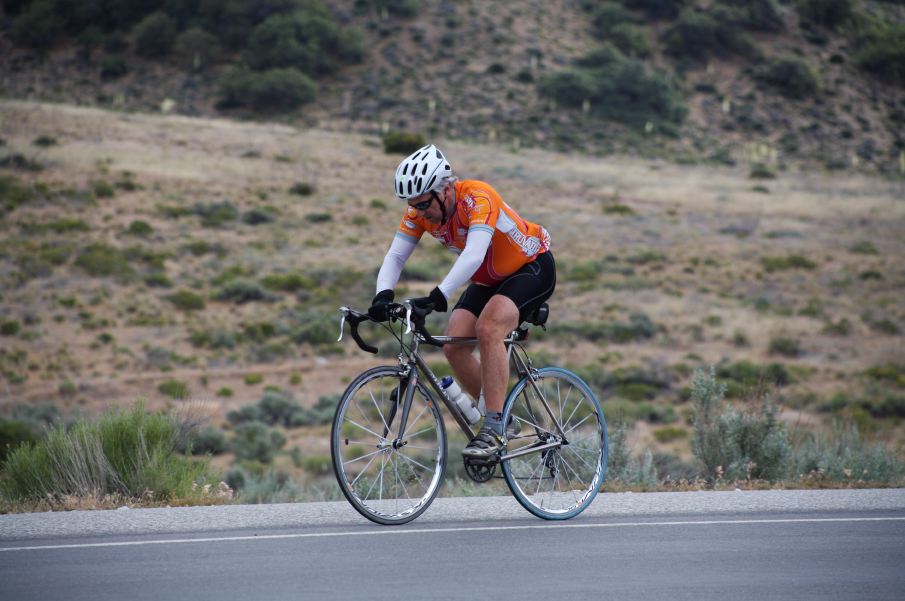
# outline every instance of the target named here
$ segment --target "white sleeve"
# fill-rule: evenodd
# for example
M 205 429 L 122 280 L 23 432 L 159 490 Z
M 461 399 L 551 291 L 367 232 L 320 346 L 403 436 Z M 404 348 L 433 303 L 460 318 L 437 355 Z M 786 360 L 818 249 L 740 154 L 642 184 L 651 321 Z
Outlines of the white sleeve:
M 494 232 L 489 228 L 473 228 L 469 230 L 465 247 L 440 285 L 439 289 L 447 299 L 461 286 L 466 283 L 481 265 L 485 257 Z
M 380 292 L 384 290 L 393 290 L 400 276 L 405 263 L 412 253 L 417 243 L 413 238 L 397 233 L 385 257 L 377 277 L 376 288 L 376 292 Z

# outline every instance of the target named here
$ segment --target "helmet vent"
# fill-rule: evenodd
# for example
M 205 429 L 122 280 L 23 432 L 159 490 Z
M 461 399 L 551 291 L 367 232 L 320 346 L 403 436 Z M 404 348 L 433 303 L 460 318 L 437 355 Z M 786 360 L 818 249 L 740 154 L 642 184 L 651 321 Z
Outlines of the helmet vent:
M 432 189 L 432 187 L 437 178 L 436 179 L 436 175 L 432 176 L 428 183 L 426 187 L 428 190 Z

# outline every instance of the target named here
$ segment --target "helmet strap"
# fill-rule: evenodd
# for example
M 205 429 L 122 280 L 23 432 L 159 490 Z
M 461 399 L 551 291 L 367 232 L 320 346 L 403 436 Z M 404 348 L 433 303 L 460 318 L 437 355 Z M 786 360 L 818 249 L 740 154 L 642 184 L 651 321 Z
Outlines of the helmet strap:
M 447 211 L 438 193 L 434 189 L 431 193 L 433 197 L 436 201 L 439 206 L 441 213 L 441 226 L 445 226 L 447 221 Z

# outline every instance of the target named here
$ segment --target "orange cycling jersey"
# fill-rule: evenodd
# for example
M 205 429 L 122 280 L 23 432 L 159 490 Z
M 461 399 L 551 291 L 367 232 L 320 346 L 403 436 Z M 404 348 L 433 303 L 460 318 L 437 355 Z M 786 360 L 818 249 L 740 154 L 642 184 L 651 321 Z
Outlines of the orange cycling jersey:
M 452 251 L 458 254 L 464 249 L 468 232 L 483 229 L 492 233 L 491 243 L 481 265 L 471 277 L 472 282 L 485 285 L 495 285 L 550 248 L 550 238 L 546 228 L 523 219 L 501 199 L 499 195 L 489 184 L 474 180 L 455 182 L 456 205 L 453 214 L 444 225 L 435 224 L 419 216 L 417 211 L 410 207 L 406 212 L 399 227 L 399 233 L 412 238 L 417 242 L 426 231 Z

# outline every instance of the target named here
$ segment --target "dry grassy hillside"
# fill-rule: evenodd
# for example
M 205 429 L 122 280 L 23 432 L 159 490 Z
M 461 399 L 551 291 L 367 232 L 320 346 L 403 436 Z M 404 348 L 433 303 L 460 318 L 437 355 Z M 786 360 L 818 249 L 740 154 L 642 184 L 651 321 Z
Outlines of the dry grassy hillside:
M 216 424 L 231 410 L 259 401 L 266 385 L 288 390 L 304 407 L 341 391 L 351 376 L 380 360 L 361 353 L 350 340 L 335 345 L 340 304 L 365 307 L 373 293 L 373 277 L 402 212 L 391 191 L 391 176 L 400 156 L 385 155 L 377 138 L 276 125 L 111 112 L 67 106 L 4 100 L 0 105 L 2 219 L 0 223 L 0 414 L 20 403 L 52 402 L 70 413 L 98 411 L 112 403 L 130 404 L 143 397 L 154 408 L 203 399 Z M 759 180 L 745 167 L 678 166 L 669 162 L 588 157 L 531 150 L 511 150 L 438 139 L 461 177 L 488 180 L 526 217 L 543 223 L 551 232 L 560 274 L 549 330 L 533 346 L 543 357 L 578 368 L 608 400 L 609 415 L 637 419 L 636 442 L 689 456 L 686 388 L 695 367 L 719 365 L 736 398 L 757 398 L 750 390 L 760 382 L 785 409 L 783 416 L 796 426 L 824 424 L 836 415 L 855 420 L 895 447 L 903 444 L 905 329 L 905 190 L 901 181 L 786 171 Z M 417 294 L 438 282 L 451 259 L 428 239 L 412 258 L 402 293 Z M 325 437 L 296 435 L 293 443 L 325 450 Z M 672 437 L 656 435 L 665 427 L 685 431 Z

